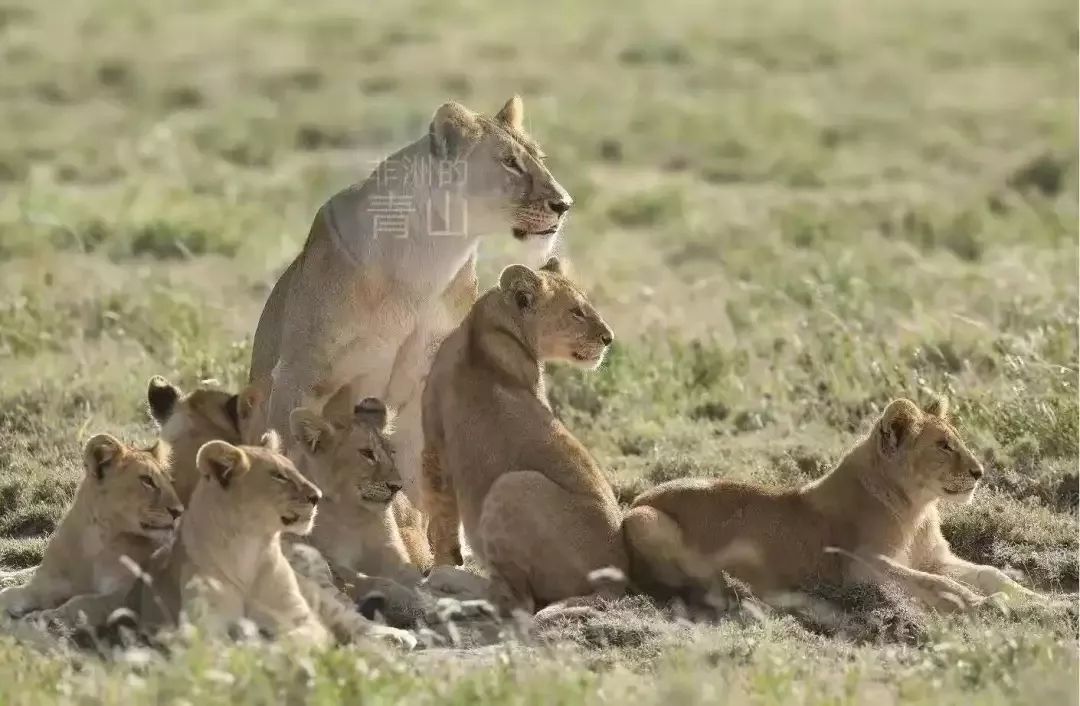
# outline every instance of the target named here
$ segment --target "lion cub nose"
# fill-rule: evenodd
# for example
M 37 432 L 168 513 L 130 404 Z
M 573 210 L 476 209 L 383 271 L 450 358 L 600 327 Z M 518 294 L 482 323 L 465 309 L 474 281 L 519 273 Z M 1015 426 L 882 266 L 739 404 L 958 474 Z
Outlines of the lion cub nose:
M 560 199 L 551 201 L 548 204 L 552 211 L 560 216 L 566 213 L 572 207 L 572 202 L 567 200 Z
M 605 346 L 609 345 L 613 342 L 614 338 L 613 333 L 610 329 L 606 329 L 601 333 L 600 338 L 602 342 Z
M 975 465 L 970 469 L 970 473 L 973 478 L 977 481 L 981 479 L 984 475 L 984 471 L 981 465 Z
M 403 486 L 401 483 L 390 482 L 386 484 L 391 494 L 395 494 L 401 490 Z
M 309 503 L 313 506 L 316 506 L 319 502 L 321 498 L 321 492 L 316 492 L 309 495 L 308 498 Z
M 168 511 L 170 515 L 174 520 L 181 516 L 183 509 L 182 507 L 169 507 Z

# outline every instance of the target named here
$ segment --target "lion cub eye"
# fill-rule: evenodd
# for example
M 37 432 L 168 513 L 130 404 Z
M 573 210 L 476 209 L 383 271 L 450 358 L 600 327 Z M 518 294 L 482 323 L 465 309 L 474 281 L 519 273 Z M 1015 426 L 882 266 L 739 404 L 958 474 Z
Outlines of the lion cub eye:
M 376 463 L 376 457 L 374 452 L 370 449 L 360 449 L 360 455 L 368 461 L 372 463 Z
M 141 483 L 147 488 L 152 490 L 156 490 L 157 486 L 151 477 L 145 475 L 140 477 Z
M 580 320 L 585 320 L 585 314 L 583 310 L 580 306 L 576 306 L 571 309 L 571 314 L 576 318 Z
M 937 444 L 938 448 L 944 452 L 949 453 L 953 452 L 953 448 L 951 444 L 948 439 L 942 439 Z
M 513 173 L 520 175 L 524 174 L 524 168 L 518 158 L 513 155 L 507 156 L 509 157 L 504 158 L 502 163 L 504 167 Z
M 287 483 L 288 479 L 285 475 L 277 471 L 272 471 L 269 476 L 275 481 L 281 483 Z

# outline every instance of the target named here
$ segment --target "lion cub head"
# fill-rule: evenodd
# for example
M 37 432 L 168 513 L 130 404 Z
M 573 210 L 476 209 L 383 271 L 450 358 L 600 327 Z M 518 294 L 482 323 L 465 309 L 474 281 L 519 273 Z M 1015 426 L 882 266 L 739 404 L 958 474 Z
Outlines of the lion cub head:
M 154 376 L 148 381 L 147 400 L 151 416 L 160 429 L 160 436 L 172 449 L 171 468 L 177 493 L 186 502 L 198 481 L 199 474 L 196 468 L 196 453 L 206 442 L 213 440 L 220 440 L 238 444 L 246 438 L 242 433 L 259 412 L 264 391 L 261 385 L 251 385 L 238 395 L 208 386 L 200 387 L 186 394 L 180 388 L 161 376 Z
M 358 403 L 349 417 L 333 419 L 321 416 L 308 409 L 298 407 L 290 416 L 290 431 L 305 472 L 334 502 L 386 506 L 403 486 L 387 437 L 390 431 L 388 410 L 381 400 L 367 398 Z
M 84 447 L 84 463 L 86 474 L 79 492 L 91 495 L 93 511 L 100 523 L 116 533 L 140 535 L 162 542 L 170 536 L 183 509 L 167 471 L 169 452 L 167 445 L 160 440 L 148 449 L 139 449 L 125 444 L 109 434 L 99 434 L 90 439 Z
M 503 270 L 498 284 L 506 306 L 513 311 L 526 344 L 541 361 L 567 361 L 592 370 L 600 365 L 614 336 L 613 332 L 589 302 L 584 294 L 564 275 L 560 260 L 553 258 L 539 270 L 535 271 L 523 265 L 512 265 Z
M 914 499 L 929 500 L 938 498 L 961 503 L 969 502 L 984 473 L 982 466 L 961 439 L 957 431 L 948 420 L 948 403 L 942 399 L 935 400 L 924 411 L 908 399 L 897 399 L 890 403 L 875 426 L 873 435 L 877 440 L 877 447 L 886 472 L 902 480 L 902 485 Z
M 524 131 L 524 109 L 520 97 L 514 95 L 494 117 L 483 116 L 453 101 L 440 106 L 434 115 L 429 128 L 431 152 L 439 173 L 431 176 L 439 184 L 462 189 L 467 200 L 469 226 L 480 231 L 508 231 L 519 240 L 539 245 L 547 253 L 573 201 L 570 196 L 553 176 L 544 163 L 545 156 L 538 144 Z
M 202 446 L 197 453 L 196 464 L 202 477 L 192 499 L 193 507 L 203 496 L 210 495 L 227 503 L 231 519 L 246 528 L 274 533 L 284 531 L 303 535 L 311 531 L 322 492 L 302 475 L 288 458 L 282 455 L 277 435 L 268 431 L 261 446 L 237 446 L 221 440 L 210 441 Z

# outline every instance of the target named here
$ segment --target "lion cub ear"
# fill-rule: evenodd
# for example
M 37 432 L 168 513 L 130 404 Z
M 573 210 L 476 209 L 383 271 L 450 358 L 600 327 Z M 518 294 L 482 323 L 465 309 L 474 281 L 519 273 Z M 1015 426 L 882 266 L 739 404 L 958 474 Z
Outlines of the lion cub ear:
M 536 273 L 525 265 L 515 264 L 507 267 L 502 271 L 499 281 L 499 288 L 513 300 L 518 308 L 523 310 L 531 307 L 543 286 L 541 279 Z
M 523 112 L 523 102 L 519 95 L 515 94 L 509 99 L 494 117 L 494 119 L 514 131 L 522 132 L 524 119 Z
M 173 413 L 176 403 L 183 394 L 180 389 L 161 376 L 155 375 L 148 381 L 147 398 L 150 413 L 155 422 L 160 426 L 164 425 Z
M 540 269 L 542 271 L 549 272 L 560 276 L 565 275 L 565 270 L 562 261 L 557 257 L 552 256 Z
M 260 414 L 264 406 L 269 380 L 269 375 L 265 378 L 254 382 L 243 389 L 236 397 L 236 415 L 237 427 L 241 435 L 241 439 L 246 443 L 251 438 L 263 431 L 260 427 L 266 426 Z
M 334 435 L 333 425 L 321 416 L 307 408 L 296 408 L 290 415 L 289 421 L 290 433 L 293 440 L 311 453 L 318 453 L 326 449 Z
M 948 418 L 950 411 L 950 403 L 947 397 L 940 395 L 935 395 L 924 408 L 925 413 L 932 416 L 937 417 L 944 420 Z
M 109 434 L 98 434 L 91 438 L 84 447 L 84 465 L 88 476 L 101 480 L 111 465 L 123 455 L 125 450 L 123 444 L 116 438 Z
M 231 482 L 250 469 L 250 461 L 242 449 L 219 439 L 205 443 L 199 450 L 196 457 L 196 465 L 202 475 L 219 483 L 222 488 L 228 488 Z
M 442 160 L 462 158 L 468 154 L 470 144 L 480 137 L 480 125 L 474 113 L 456 102 L 447 102 L 436 110 L 429 127 L 430 148 L 433 156 Z
M 386 430 L 391 416 L 385 404 L 379 398 L 369 397 L 361 400 L 354 408 L 353 414 L 357 421 L 369 425 L 378 430 L 382 431 Z
M 890 457 L 897 452 L 903 443 L 913 436 L 918 430 L 918 426 L 922 418 L 922 413 L 914 403 L 907 399 L 896 399 L 887 406 L 877 425 L 880 447 L 883 454 Z

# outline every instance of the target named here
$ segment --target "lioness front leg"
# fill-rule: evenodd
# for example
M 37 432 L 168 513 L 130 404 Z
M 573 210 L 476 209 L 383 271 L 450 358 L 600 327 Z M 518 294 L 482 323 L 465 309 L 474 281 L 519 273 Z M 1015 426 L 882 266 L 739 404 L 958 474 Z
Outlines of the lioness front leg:
M 952 578 L 910 568 L 882 555 L 856 555 L 854 575 L 865 580 L 867 576 L 866 572 L 858 570 L 864 566 L 868 566 L 872 573 L 895 583 L 910 594 L 931 607 L 944 612 L 972 609 L 982 604 L 986 599 Z
M 460 519 L 456 495 L 452 481 L 442 470 L 440 455 L 433 445 L 429 445 L 425 448 L 422 459 L 423 493 L 424 510 L 428 517 L 428 538 L 434 554 L 434 565 L 461 565 L 463 561 L 460 544 L 459 531 Z
M 928 569 L 965 584 L 969 585 L 985 595 L 991 595 L 997 593 L 1020 595 L 1032 598 L 1039 598 L 1039 594 L 1023 586 L 996 567 L 969 562 L 950 553 L 938 558 L 937 565 Z
M 18 618 L 31 612 L 53 608 L 65 600 L 66 596 L 57 588 L 63 583 L 59 578 L 54 578 L 54 586 L 45 586 L 48 578 L 39 573 L 27 584 L 19 586 L 13 586 L 0 590 L 0 611 L 6 612 L 10 617 Z

